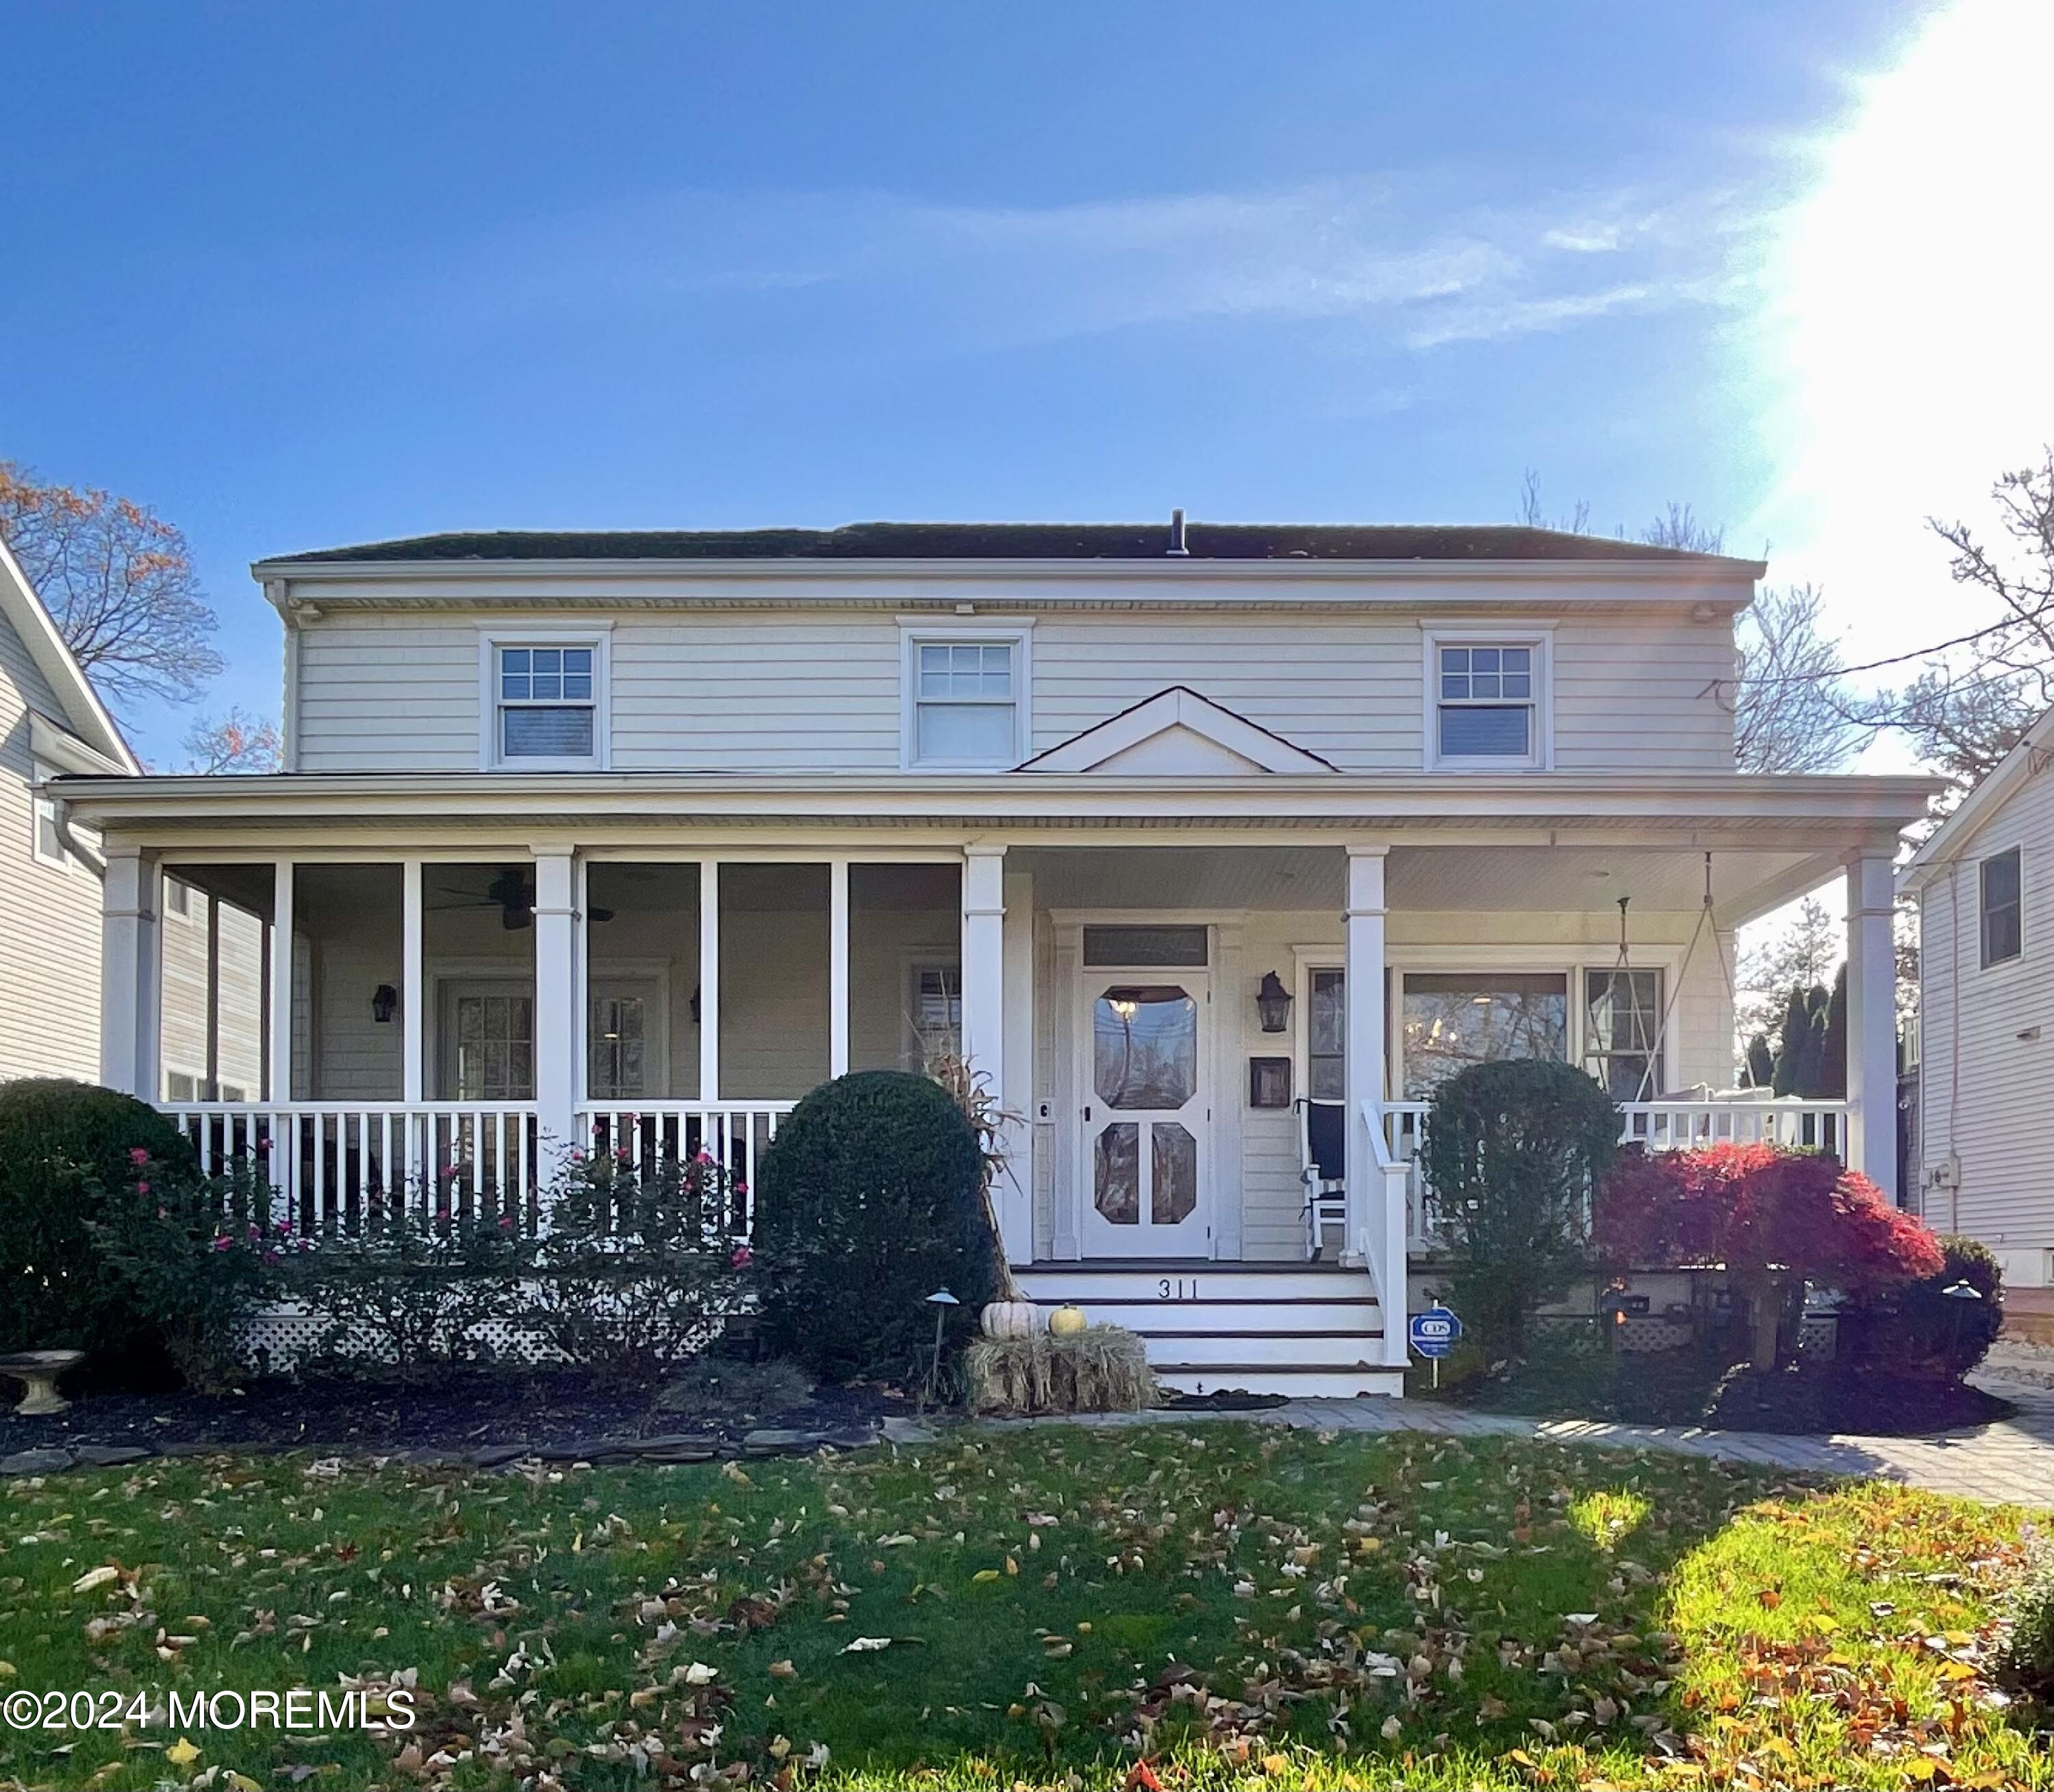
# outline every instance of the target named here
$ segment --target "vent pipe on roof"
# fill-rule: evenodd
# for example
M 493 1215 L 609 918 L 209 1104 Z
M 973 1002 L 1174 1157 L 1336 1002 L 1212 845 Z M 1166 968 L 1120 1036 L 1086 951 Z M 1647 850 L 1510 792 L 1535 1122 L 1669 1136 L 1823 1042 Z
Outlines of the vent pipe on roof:
M 1171 556 L 1187 557 L 1189 553 L 1185 538 L 1185 513 L 1182 508 L 1173 509 L 1170 528 L 1170 543 L 1166 553 Z

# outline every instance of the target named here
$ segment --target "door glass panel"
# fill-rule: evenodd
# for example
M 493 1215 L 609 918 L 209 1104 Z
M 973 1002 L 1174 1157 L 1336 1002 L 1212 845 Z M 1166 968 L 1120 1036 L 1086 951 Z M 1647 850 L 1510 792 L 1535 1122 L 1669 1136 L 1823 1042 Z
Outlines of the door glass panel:
M 647 1093 L 646 1065 L 645 1002 L 641 996 L 595 996 L 591 1001 L 589 1081 L 591 1093 L 595 1099 L 610 1100 L 643 1096 Z
M 494 995 L 460 995 L 457 1002 L 457 1099 L 462 1101 L 524 1101 L 533 1098 L 533 1003 L 527 996 Z
M 1094 1080 L 1098 1095 L 1110 1107 L 1127 1109 L 1174 1109 L 1182 1106 L 1196 1091 L 1198 1012 L 1195 1001 L 1182 987 L 1173 986 L 1117 986 L 1104 991 L 1095 1003 L 1093 1021 Z
M 1098 1135 L 1095 1148 L 1094 1203 L 1100 1217 L 1114 1225 L 1138 1225 L 1139 1218 L 1139 1125 L 1133 1121 L 1107 1124 Z
M 1403 1022 L 1405 1096 L 1409 1101 L 1429 1097 L 1442 1080 L 1471 1064 L 1508 1058 L 1565 1059 L 1568 1043 L 1568 985 L 1564 975 L 1478 974 L 1475 975 L 1407 974 L 1404 979 Z
M 1180 1123 L 1158 1121 L 1151 1126 L 1151 1219 L 1155 1224 L 1174 1224 L 1187 1218 L 1197 1205 L 1198 1149 L 1194 1136 Z

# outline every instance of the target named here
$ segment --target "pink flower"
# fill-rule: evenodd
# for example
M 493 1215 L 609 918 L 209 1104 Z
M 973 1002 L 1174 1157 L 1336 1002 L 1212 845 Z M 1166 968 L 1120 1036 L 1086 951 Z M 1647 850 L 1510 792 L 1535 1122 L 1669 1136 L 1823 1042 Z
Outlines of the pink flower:
M 738 1196 L 746 1195 L 749 1191 L 746 1183 L 738 1180 L 733 1185 L 734 1193 Z
M 514 1224 L 511 1215 L 502 1215 L 498 1220 L 498 1227 L 503 1232 L 511 1232 Z
M 257 1154 L 261 1155 L 268 1154 L 270 1147 L 269 1140 L 260 1140 L 255 1143 L 253 1148 Z
M 136 1147 L 130 1149 L 128 1155 L 132 1165 L 140 1168 L 148 1161 L 149 1154 L 146 1148 Z
M 151 1184 L 146 1180 L 138 1181 L 135 1185 L 136 1192 L 140 1195 L 147 1195 L 150 1191 Z
M 695 1164 L 702 1165 L 710 1165 L 714 1161 L 710 1154 L 702 1149 L 693 1160 Z
M 748 1268 L 753 1261 L 753 1250 L 750 1245 L 744 1243 L 736 1247 L 730 1257 L 731 1266 L 738 1269 Z
M 223 1252 L 233 1249 L 233 1240 L 225 1235 L 218 1235 L 214 1239 L 211 1248 L 217 1252 Z
M 586 1155 L 582 1150 L 573 1149 L 569 1154 L 569 1160 L 575 1164 L 583 1164 L 586 1160 Z

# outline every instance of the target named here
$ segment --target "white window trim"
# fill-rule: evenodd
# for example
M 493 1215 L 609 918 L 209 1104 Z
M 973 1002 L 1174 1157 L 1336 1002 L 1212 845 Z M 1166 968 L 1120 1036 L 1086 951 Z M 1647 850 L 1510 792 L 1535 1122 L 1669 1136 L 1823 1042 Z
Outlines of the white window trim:
M 1509 621 L 1500 627 L 1479 624 L 1446 628 L 1422 624 L 1423 717 L 1422 735 L 1423 765 L 1430 772 L 1494 773 L 1552 770 L 1553 765 L 1552 624 Z M 1515 758 L 1466 756 L 1442 757 L 1439 750 L 1439 652 L 1443 646 L 1529 647 L 1534 653 L 1533 681 L 1534 737 L 1533 754 Z
M 57 800 L 40 789 L 46 779 L 56 774 L 45 765 L 37 761 L 32 765 L 31 853 L 34 861 L 51 869 L 69 872 L 75 862 L 63 845 L 61 835 L 56 833 Z M 46 823 L 58 842 L 54 853 L 44 850 L 44 829 Z
M 1031 618 L 1001 624 L 954 623 L 943 617 L 899 618 L 901 686 L 901 769 L 907 770 L 992 773 L 1009 771 L 1030 755 L 1032 738 Z M 917 648 L 923 644 L 987 644 L 1001 642 L 1013 647 L 1014 683 L 1014 725 L 1011 756 L 1005 762 L 921 760 L 917 754 L 918 683 Z
M 511 623 L 480 628 L 478 651 L 481 768 L 490 771 L 604 770 L 609 768 L 611 724 L 610 623 L 600 622 L 574 627 L 529 627 Z M 502 647 L 589 647 L 593 652 L 594 752 L 588 757 L 549 758 L 527 756 L 505 758 L 500 751 L 498 652 Z

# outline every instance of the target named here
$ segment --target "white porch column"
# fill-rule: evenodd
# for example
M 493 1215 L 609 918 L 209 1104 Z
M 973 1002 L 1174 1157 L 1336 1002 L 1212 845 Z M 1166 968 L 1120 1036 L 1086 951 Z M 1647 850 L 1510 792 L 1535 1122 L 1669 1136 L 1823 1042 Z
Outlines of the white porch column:
M 1897 1196 L 1897 1093 L 1893 909 L 1893 852 L 1879 849 L 1859 853 L 1847 862 L 1847 1093 L 1851 1112 L 1847 1162 L 1894 1199 Z
M 850 1061 L 850 863 L 845 857 L 829 861 L 830 958 L 830 1012 L 829 1075 L 832 1079 L 848 1073 Z
M 545 1149 L 567 1150 L 576 1138 L 575 1111 L 583 1031 L 577 1011 L 576 953 L 578 933 L 574 900 L 574 859 L 568 849 L 537 849 L 535 854 L 536 889 L 534 911 L 535 994 L 535 1084 L 539 1132 Z
M 1005 846 L 974 843 L 966 849 L 962 888 L 961 987 L 962 1053 L 973 1077 L 982 1077 L 994 1097 L 1002 1101 L 1006 1088 L 1005 1057 Z M 1005 1178 L 993 1190 L 1008 1258 L 1022 1262 L 1032 1260 L 1031 1203 Z
M 103 896 L 100 1080 L 105 1086 L 153 1103 L 159 1099 L 158 1002 L 159 992 L 159 872 L 155 857 L 136 847 L 109 847 Z
M 294 947 L 294 865 L 290 860 L 281 860 L 275 864 L 270 959 L 270 1089 L 271 1102 L 281 1106 L 289 1105 L 295 1098 L 293 1081 L 294 1021 L 293 1001 L 296 954 Z
M 403 925 L 401 1009 L 403 1056 L 403 1101 L 411 1108 L 425 1099 L 424 1053 L 426 1034 L 423 928 L 423 865 L 419 858 L 410 858 L 402 862 Z
M 718 861 L 708 857 L 699 861 L 698 1044 L 698 1099 L 703 1105 L 716 1105 L 720 1100 L 720 868 Z
M 1385 875 L 1387 846 L 1365 843 L 1348 845 L 1345 951 L 1347 1152 L 1346 1156 L 1348 1222 L 1343 1262 L 1370 1269 L 1385 1309 L 1386 1342 L 1402 1337 L 1405 1322 L 1405 1214 L 1378 1167 L 1384 1154 L 1371 1128 L 1384 1099 L 1387 1027 L 1384 1010 L 1386 928 Z

